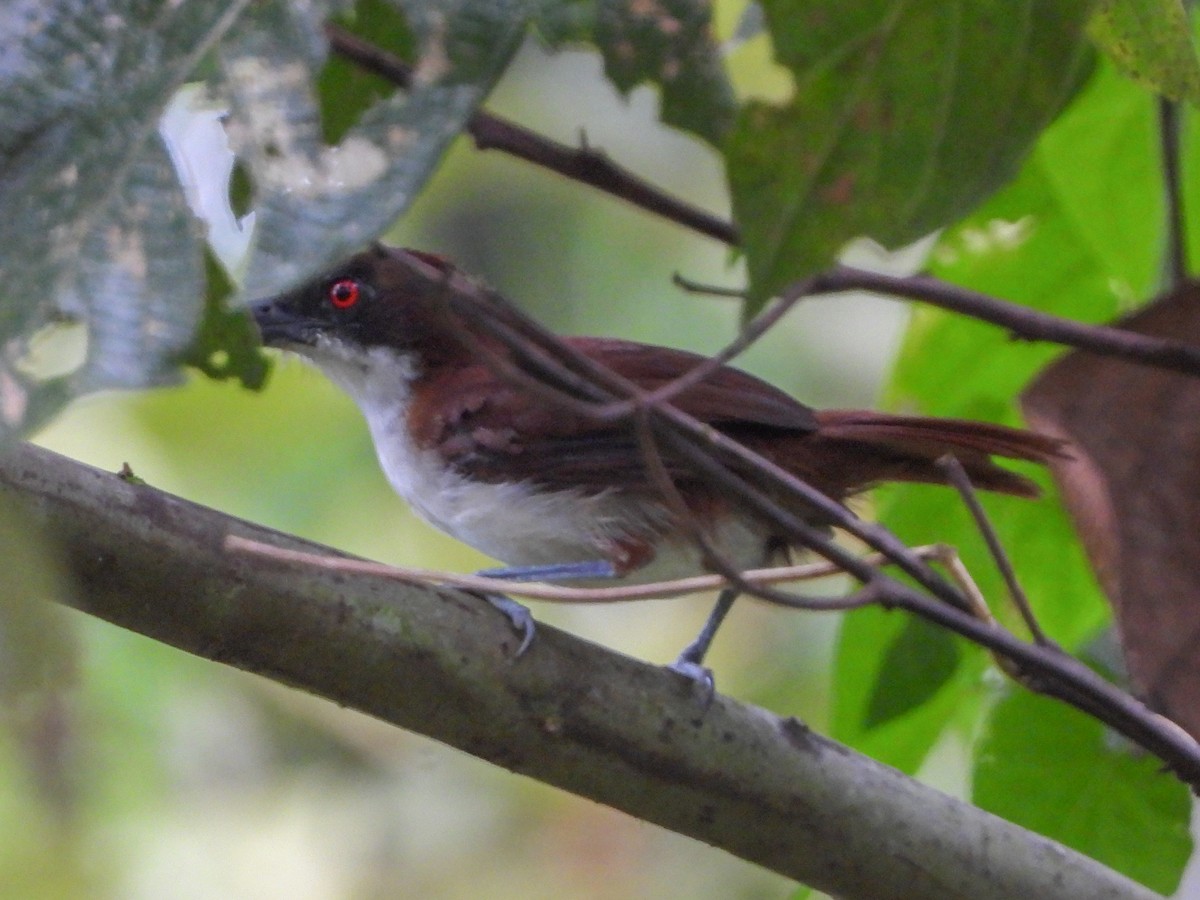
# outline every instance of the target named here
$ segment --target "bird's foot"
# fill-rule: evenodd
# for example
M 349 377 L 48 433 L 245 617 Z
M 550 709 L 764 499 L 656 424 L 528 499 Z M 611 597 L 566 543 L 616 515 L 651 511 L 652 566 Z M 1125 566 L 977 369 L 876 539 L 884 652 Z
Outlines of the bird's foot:
M 514 654 L 514 658 L 519 658 L 526 652 L 535 637 L 536 631 L 535 620 L 528 608 L 506 596 L 498 594 L 481 594 L 480 596 L 507 618 L 513 628 L 521 637 L 521 641 Z
M 711 669 L 703 665 L 694 652 L 694 646 L 688 646 L 675 661 L 668 665 L 668 669 L 688 679 L 692 684 L 699 691 L 703 708 L 707 709 L 711 704 L 715 696 L 715 680 Z

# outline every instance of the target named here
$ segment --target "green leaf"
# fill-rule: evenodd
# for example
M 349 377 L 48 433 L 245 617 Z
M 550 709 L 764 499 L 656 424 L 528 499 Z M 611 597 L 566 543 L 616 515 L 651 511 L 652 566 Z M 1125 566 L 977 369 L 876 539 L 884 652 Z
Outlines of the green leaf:
M 1115 292 L 1121 299 L 1143 298 L 1154 291 L 1160 272 L 1165 217 L 1161 166 L 1155 149 L 1159 140 L 1153 100 L 1143 90 L 1120 76 L 1110 64 L 1104 64 L 1071 108 L 1045 133 L 1036 150 L 1038 167 L 1049 188 L 1056 209 L 1066 217 L 1073 236 L 1094 256 L 1094 267 L 1104 272 L 1115 287 L 1104 286 L 1103 295 L 1110 298 Z M 1087 147 L 1090 157 L 1103 160 L 1107 177 L 1098 180 L 1090 167 L 1080 165 L 1081 147 Z M 1108 301 L 1100 303 L 1095 311 L 1080 310 L 1080 314 L 1092 320 L 1114 312 Z M 1048 295 L 1045 308 L 1052 309 L 1059 301 Z
M 270 364 L 262 351 L 259 335 L 247 310 L 228 308 L 228 300 L 235 290 L 224 271 L 211 253 L 205 253 L 205 264 L 208 288 L 206 293 L 204 317 L 197 336 L 180 361 L 197 369 L 215 380 L 238 379 L 244 387 L 257 390 L 264 385 Z
M 334 52 L 329 56 L 319 74 L 317 83 L 324 142 L 331 145 L 340 142 L 351 128 L 371 106 L 395 93 L 397 85 L 383 77 L 367 71 Z M 386 0 L 358 0 L 351 9 L 333 20 L 346 29 L 369 39 L 375 45 L 407 61 L 416 57 L 416 44 L 406 22 L 394 5 Z
M 603 55 L 606 74 L 624 94 L 642 82 L 653 82 L 661 88 L 661 118 L 665 123 L 696 134 L 716 146 L 722 145 L 734 118 L 736 101 L 711 31 L 711 4 L 702 0 L 660 0 L 642 5 L 623 0 L 598 0 L 594 38 Z
M 1136 754 L 1122 742 L 1113 738 L 1099 722 L 1060 703 L 1021 691 L 1010 695 L 994 709 L 978 751 L 973 790 L 974 802 L 987 810 L 1065 844 L 1159 891 L 1168 894 L 1176 888 L 1192 848 L 1189 826 L 1191 804 L 1187 787 L 1165 772 L 1156 758 Z
M 913 621 L 907 613 L 868 608 L 848 614 L 843 622 L 835 654 L 831 735 L 884 763 L 914 774 L 947 726 L 954 721 L 970 721 L 982 698 L 979 676 L 983 666 L 983 653 L 962 643 L 954 652 L 959 661 L 948 678 L 944 668 L 933 672 L 923 670 L 921 656 L 897 660 L 894 651 Z M 958 638 L 947 635 L 946 640 L 958 642 Z
M 230 129 L 233 146 L 255 183 L 256 226 L 243 290 L 250 296 L 275 293 L 346 256 L 381 234 L 407 209 L 519 46 L 534 6 L 532 0 L 400 2 L 420 50 L 413 87 L 372 105 L 336 146 L 324 145 L 313 81 L 323 62 L 324 44 L 319 31 L 319 11 L 277 0 L 255 5 L 253 13 L 221 47 L 222 88 L 232 105 Z
M 883 676 L 877 680 L 869 700 L 863 726 L 870 730 L 928 702 L 956 672 L 961 660 L 961 652 L 956 638 L 946 630 L 911 615 L 897 636 L 890 642 L 883 659 Z
M 944 279 L 1022 304 L 1085 321 L 1105 321 L 1118 313 L 1120 299 L 1149 289 L 1161 227 L 1153 169 L 1144 160 L 1150 141 L 1150 122 L 1134 115 L 1136 88 L 1106 69 L 1072 108 L 1047 133 L 1016 181 L 944 237 L 933 257 L 933 272 Z M 888 405 L 934 414 L 1016 423 L 1014 397 L 1043 365 L 1063 350 L 1055 345 L 1014 343 L 1003 330 L 926 307 L 915 314 L 896 368 Z M 1034 502 L 1002 497 L 982 498 L 1043 628 L 1064 647 L 1077 648 L 1103 627 L 1110 615 L 1066 514 L 1051 492 Z M 953 492 L 899 485 L 881 493 L 882 520 L 909 540 L 937 540 L 955 545 L 1002 621 L 1019 628 L 1002 584 L 974 526 L 961 513 L 961 503 Z M 1118 191 L 1099 192 L 1078 170 L 1079 147 L 1089 136 L 1098 141 Z M 1108 114 L 1134 133 L 1128 140 L 1102 124 Z M 1128 216 L 1136 216 L 1145 239 L 1129 240 Z M 1035 469 L 1032 473 L 1048 486 L 1049 478 Z M 937 534 L 929 534 L 929 522 L 937 522 Z
M 1089 5 L 1032 0 L 1016 3 L 988 0 L 844 3 L 768 0 L 764 4 L 778 59 L 795 74 L 796 94 L 785 107 L 753 102 L 740 113 L 729 142 L 727 164 L 735 214 L 743 233 L 753 301 L 758 304 L 787 284 L 829 263 L 848 239 L 865 233 L 893 248 L 957 219 L 1014 176 L 1035 138 L 1076 92 L 1090 68 L 1091 54 L 1082 34 Z
M 0 438 L 18 433 L 45 419 L 73 394 L 105 387 L 140 387 L 175 380 L 174 358 L 189 344 L 201 314 L 203 275 L 197 231 L 156 126 L 169 99 L 193 74 L 205 54 L 235 21 L 249 2 L 161 4 L 150 17 L 141 1 L 107 0 L 85 5 L 67 1 L 17 0 L 0 7 L 0 27 L 7 43 L 0 70 L 0 289 L 0 342 L 8 349 L 0 366 Z M 14 362 L 33 335 L 67 318 L 87 325 L 88 349 L 83 365 L 70 376 L 40 377 Z
M 1200 104 L 1200 61 L 1197 57 L 1190 24 L 1182 0 L 1101 0 L 1089 30 L 1092 37 L 1123 73 L 1139 84 L 1174 100 Z

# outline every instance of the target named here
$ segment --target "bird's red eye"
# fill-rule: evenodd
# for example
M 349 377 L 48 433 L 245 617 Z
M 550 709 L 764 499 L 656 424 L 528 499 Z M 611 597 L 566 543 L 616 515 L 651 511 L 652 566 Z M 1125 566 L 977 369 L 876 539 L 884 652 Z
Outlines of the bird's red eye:
M 343 278 L 332 283 L 328 290 L 328 299 L 332 306 L 338 309 L 348 309 L 354 306 L 360 299 L 361 289 L 358 281 L 351 278 Z

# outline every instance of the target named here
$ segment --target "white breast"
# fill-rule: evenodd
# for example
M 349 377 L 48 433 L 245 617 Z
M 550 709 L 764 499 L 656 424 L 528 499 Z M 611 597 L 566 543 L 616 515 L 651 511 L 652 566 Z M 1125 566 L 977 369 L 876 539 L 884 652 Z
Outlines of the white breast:
M 438 528 L 507 565 L 530 565 L 605 560 L 614 542 L 634 530 L 644 533 L 661 522 L 648 521 L 644 505 L 634 508 L 629 501 L 612 492 L 589 496 L 577 491 L 542 491 L 526 482 L 494 484 L 470 480 L 451 469 L 435 451 L 416 447 L 409 435 L 406 421 L 415 369 L 412 359 L 386 348 L 374 348 L 364 361 L 361 353 L 350 353 L 340 342 L 326 340 L 317 348 L 306 348 L 304 355 L 353 398 L 366 418 L 382 469 L 394 489 L 417 513 Z M 660 547 L 653 563 L 631 574 L 635 581 L 650 581 L 693 574 L 700 570 L 699 552 L 684 540 Z M 756 567 L 763 561 L 764 533 L 750 522 L 732 521 L 722 528 L 717 540 L 737 564 Z M 665 521 L 664 509 L 649 515 Z

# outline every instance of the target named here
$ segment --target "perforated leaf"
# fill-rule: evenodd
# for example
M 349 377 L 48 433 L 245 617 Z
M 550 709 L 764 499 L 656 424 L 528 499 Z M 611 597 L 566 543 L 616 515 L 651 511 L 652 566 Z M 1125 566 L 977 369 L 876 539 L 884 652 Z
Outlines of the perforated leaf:
M 342 258 L 381 234 L 410 204 L 518 46 L 527 24 L 527 4 L 521 0 L 449 1 L 400 3 L 419 48 L 413 87 L 373 105 L 334 147 L 324 143 L 313 81 L 323 62 L 324 46 L 313 10 L 282 2 L 256 7 L 220 50 L 224 94 L 232 101 L 231 139 L 255 186 L 256 231 L 243 290 L 251 296 L 273 293 Z
M 221 3 L 149 4 L 134 1 L 14 0 L 0 7 L 0 154 L 0 314 L 0 434 L 10 435 L 35 425 L 74 393 L 105 387 L 135 387 L 161 383 L 176 377 L 174 359 L 189 345 L 202 310 L 205 280 L 196 229 L 157 129 L 159 117 L 176 90 L 191 77 L 201 58 L 238 18 L 248 0 Z M 46 378 L 26 367 L 25 355 L 30 337 L 67 317 L 86 324 L 89 342 L 83 364 L 69 374 Z

